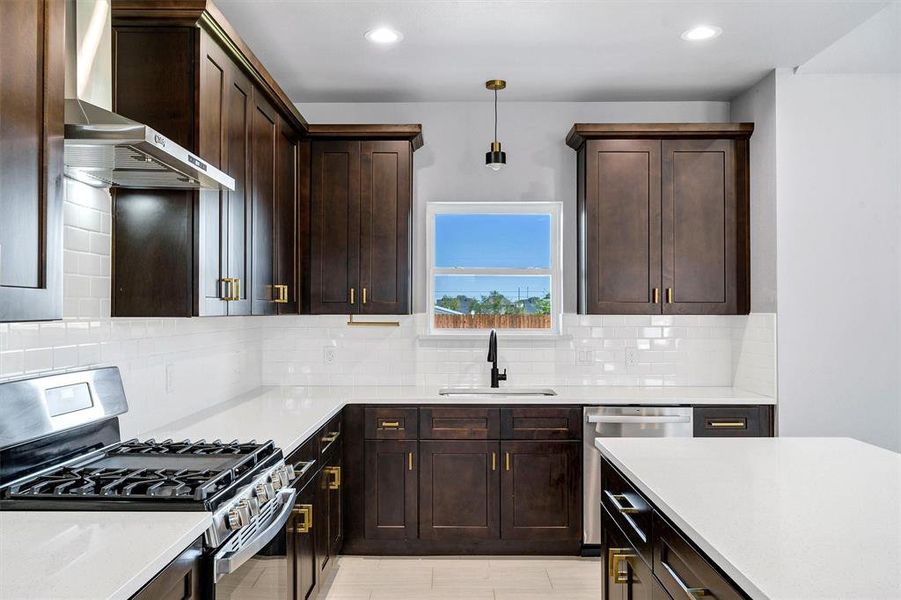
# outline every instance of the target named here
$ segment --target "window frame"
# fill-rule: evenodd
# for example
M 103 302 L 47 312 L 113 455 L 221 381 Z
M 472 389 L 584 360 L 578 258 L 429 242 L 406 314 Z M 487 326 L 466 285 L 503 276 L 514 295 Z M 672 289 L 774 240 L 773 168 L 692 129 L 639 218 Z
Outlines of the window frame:
M 435 308 L 435 277 L 442 275 L 550 276 L 551 325 L 548 329 L 525 328 L 509 328 L 498 330 L 509 336 L 560 336 L 563 310 L 562 202 L 513 201 L 508 202 L 435 202 L 427 204 L 426 241 L 427 303 L 428 331 L 430 336 L 459 337 L 485 334 L 489 329 L 468 329 L 436 328 L 434 324 Z M 549 215 L 551 220 L 550 251 L 550 268 L 530 268 L 522 269 L 481 267 L 477 268 L 451 268 L 435 266 L 436 248 L 436 216 L 445 214 L 494 214 Z

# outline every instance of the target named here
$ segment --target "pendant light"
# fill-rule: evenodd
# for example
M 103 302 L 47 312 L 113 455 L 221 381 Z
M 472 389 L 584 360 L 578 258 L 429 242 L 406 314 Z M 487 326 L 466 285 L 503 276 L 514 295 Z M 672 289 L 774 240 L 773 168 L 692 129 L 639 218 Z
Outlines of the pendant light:
M 494 140 L 491 144 L 491 149 L 486 154 L 485 158 L 486 166 L 495 171 L 501 170 L 506 164 L 506 156 L 505 152 L 501 151 L 501 145 L 497 138 L 497 92 L 506 88 L 506 81 L 497 79 L 487 81 L 485 85 L 487 89 L 494 91 Z

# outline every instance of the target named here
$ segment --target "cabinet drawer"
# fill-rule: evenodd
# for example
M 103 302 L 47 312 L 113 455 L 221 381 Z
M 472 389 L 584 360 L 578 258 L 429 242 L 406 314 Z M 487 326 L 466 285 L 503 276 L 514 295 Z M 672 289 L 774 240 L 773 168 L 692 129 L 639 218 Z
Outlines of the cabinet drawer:
M 319 456 L 319 435 L 313 435 L 286 458 L 286 463 L 292 466 L 295 472 L 296 479 L 293 484 L 294 488 L 301 489 L 317 470 L 317 464 Z
M 608 461 L 604 460 L 601 469 L 601 503 L 615 523 L 628 537 L 631 544 L 648 565 L 653 563 L 652 533 L 653 509 L 647 501 Z
M 332 448 L 337 446 L 336 442 L 338 441 L 341 435 L 341 414 L 339 413 L 332 418 L 320 431 L 318 435 L 319 449 L 319 457 L 323 456 Z
M 654 556 L 653 571 L 663 586 L 674 598 L 695 597 L 710 597 L 725 600 L 746 598 L 744 594 L 737 589 L 698 551 L 667 523 L 662 516 L 655 512 L 653 521 L 654 533 Z
M 500 429 L 500 417 L 498 408 L 469 407 L 459 408 L 436 407 L 432 408 L 420 408 L 420 439 L 499 439 Z
M 695 407 L 693 412 L 694 430 L 694 437 L 768 437 L 772 435 L 771 410 L 770 406 L 735 406 L 733 407 Z
M 414 407 L 366 407 L 364 413 L 364 434 L 366 439 L 416 439 L 418 434 L 418 409 Z
M 501 430 L 501 439 L 546 440 L 576 440 L 581 438 L 581 409 L 577 407 L 516 407 L 516 408 L 500 408 Z

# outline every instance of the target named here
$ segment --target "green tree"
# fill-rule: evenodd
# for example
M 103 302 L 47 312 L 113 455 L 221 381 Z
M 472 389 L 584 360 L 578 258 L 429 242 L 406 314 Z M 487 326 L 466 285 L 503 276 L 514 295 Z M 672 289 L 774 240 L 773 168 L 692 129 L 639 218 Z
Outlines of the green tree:
M 545 315 L 549 315 L 551 310 L 551 305 L 550 294 L 548 294 L 543 298 L 535 298 L 532 303 L 536 310 L 536 314 Z
M 459 297 L 455 298 L 445 295 L 437 301 L 436 305 L 450 310 L 459 312 L 461 307 L 461 301 Z

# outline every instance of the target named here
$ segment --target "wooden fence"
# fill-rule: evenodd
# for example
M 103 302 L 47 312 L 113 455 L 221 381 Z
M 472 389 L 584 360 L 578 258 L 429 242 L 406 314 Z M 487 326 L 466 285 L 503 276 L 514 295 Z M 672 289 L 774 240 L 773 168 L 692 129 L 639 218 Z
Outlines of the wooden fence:
M 493 328 L 528 329 L 549 329 L 551 325 L 550 315 L 496 315 L 486 314 L 468 315 L 434 314 L 434 328 L 467 329 L 489 329 Z

